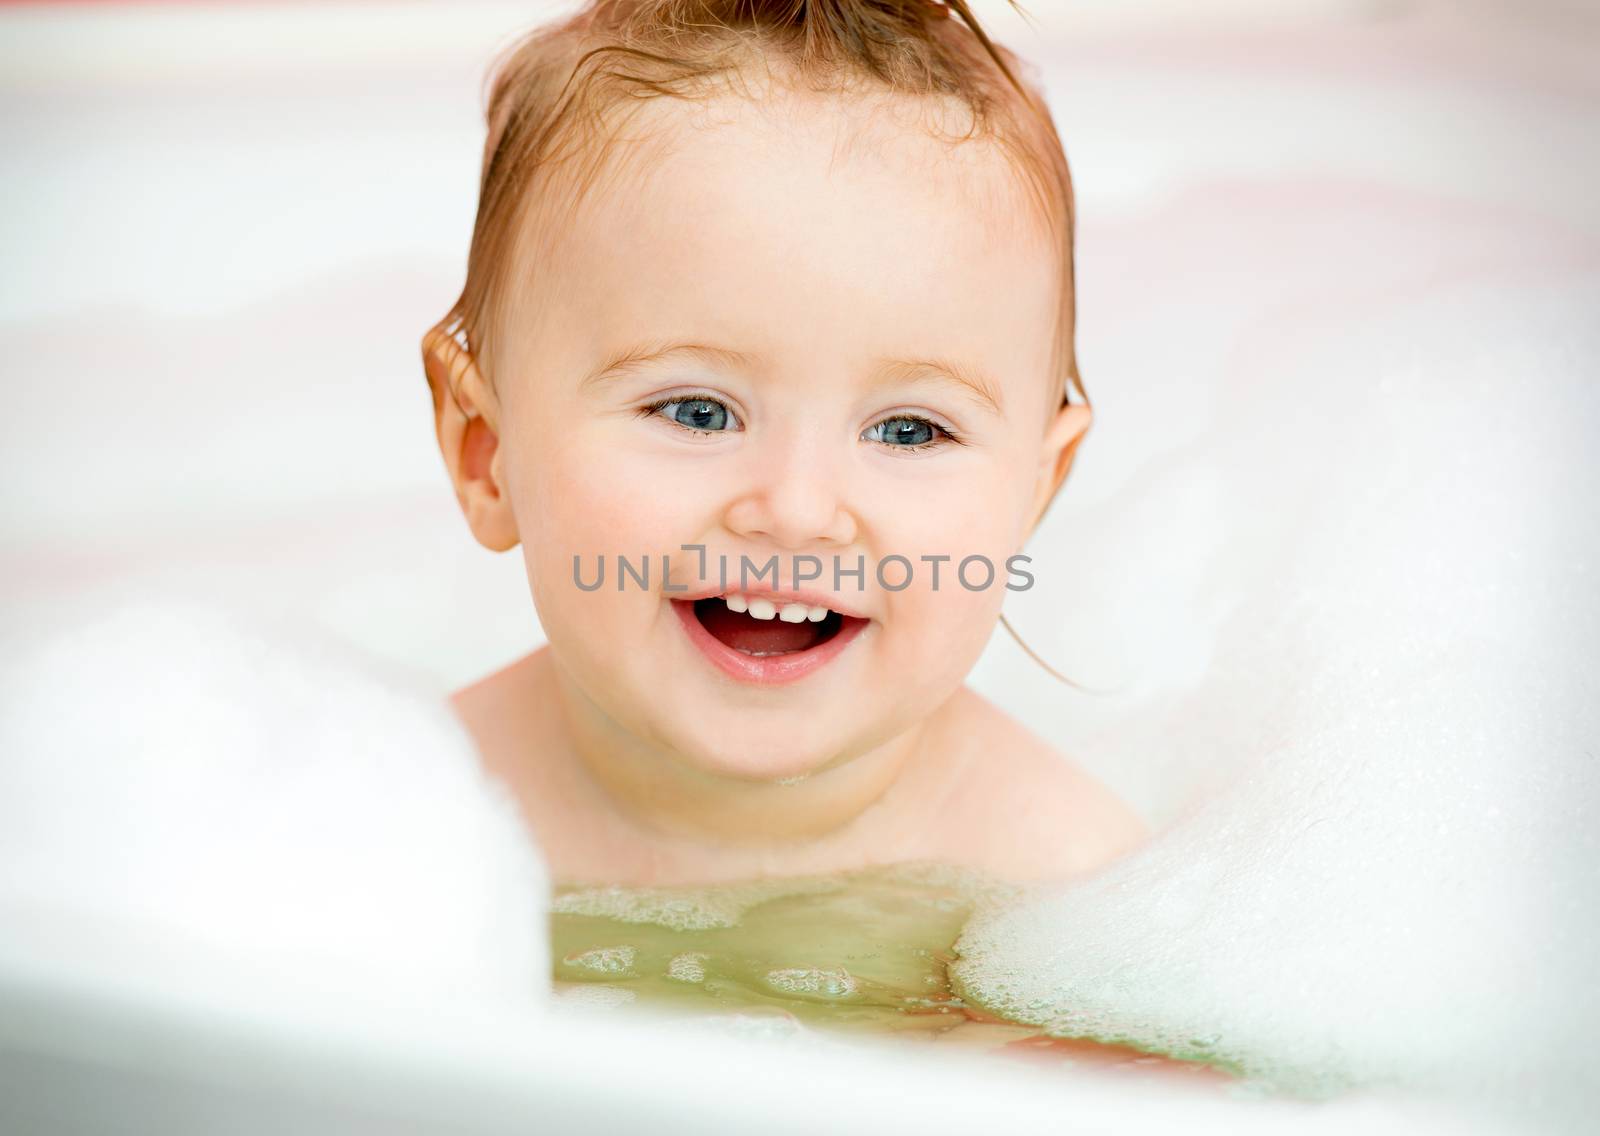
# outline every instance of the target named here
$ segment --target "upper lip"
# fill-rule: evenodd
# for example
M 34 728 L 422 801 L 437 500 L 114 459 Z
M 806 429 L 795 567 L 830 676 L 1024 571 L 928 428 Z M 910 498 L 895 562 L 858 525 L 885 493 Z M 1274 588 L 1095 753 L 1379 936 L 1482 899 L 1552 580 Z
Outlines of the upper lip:
M 753 599 L 767 599 L 781 607 L 786 604 L 803 604 L 808 606 L 825 607 L 844 616 L 863 619 L 871 618 L 852 605 L 841 602 L 836 596 L 816 591 L 798 590 L 776 590 L 762 587 L 745 590 L 737 587 L 721 588 L 710 586 L 680 592 L 670 591 L 665 593 L 670 599 L 687 602 L 738 594 Z

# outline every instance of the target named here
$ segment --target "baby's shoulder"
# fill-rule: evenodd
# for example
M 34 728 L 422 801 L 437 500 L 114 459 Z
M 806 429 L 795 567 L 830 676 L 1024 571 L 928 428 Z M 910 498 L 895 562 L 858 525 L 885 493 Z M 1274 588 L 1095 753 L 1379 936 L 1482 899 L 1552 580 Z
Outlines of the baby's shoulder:
M 548 647 L 543 647 L 453 693 L 449 700 L 450 707 L 474 741 L 484 768 L 515 790 L 525 806 L 543 796 L 544 786 L 537 783 L 551 772 L 547 763 L 527 760 L 529 754 L 548 751 L 550 725 L 555 719 L 547 696 Z
M 953 813 L 959 818 L 965 855 L 995 873 L 1021 882 L 1087 874 L 1133 850 L 1147 840 L 1150 831 L 1141 817 L 1109 787 L 977 692 L 963 688 L 959 710 L 961 744 L 965 750 L 949 801 Z

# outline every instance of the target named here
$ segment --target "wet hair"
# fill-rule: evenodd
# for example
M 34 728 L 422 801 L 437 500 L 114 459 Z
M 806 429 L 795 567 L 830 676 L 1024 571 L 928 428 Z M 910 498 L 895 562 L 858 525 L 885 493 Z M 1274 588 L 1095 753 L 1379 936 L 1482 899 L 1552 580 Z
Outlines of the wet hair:
M 952 100 L 967 112 L 968 130 L 950 141 L 984 140 L 995 144 L 1010 161 L 1029 201 L 1059 250 L 1062 302 L 1052 355 L 1052 388 L 1068 403 L 1073 389 L 1088 403 L 1076 361 L 1073 239 L 1075 211 L 1069 166 L 1045 100 L 1015 55 L 990 39 L 963 0 L 590 0 L 576 13 L 515 40 L 494 62 L 487 85 L 487 133 L 465 286 L 449 313 L 432 329 L 466 347 L 487 383 L 494 385 L 495 335 L 504 322 L 514 266 L 529 227 L 558 222 L 607 173 L 608 143 L 644 99 L 672 98 L 699 101 L 738 87 L 754 64 L 816 90 Z

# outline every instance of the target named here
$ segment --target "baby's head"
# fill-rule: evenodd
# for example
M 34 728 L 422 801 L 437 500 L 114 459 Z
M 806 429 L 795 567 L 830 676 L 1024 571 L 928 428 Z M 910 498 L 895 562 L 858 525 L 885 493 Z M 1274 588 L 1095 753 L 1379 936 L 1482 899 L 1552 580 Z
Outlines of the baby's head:
M 708 773 L 783 780 L 848 760 L 922 723 L 958 688 L 992 632 L 1007 588 L 1028 578 L 1007 568 L 1053 498 L 1091 416 L 1075 368 L 1071 182 L 1044 99 L 1019 77 L 1016 58 L 986 38 L 962 0 L 596 0 L 570 19 L 520 40 L 497 65 L 467 283 L 455 307 L 423 342 L 442 450 L 474 536 L 493 550 L 521 545 L 539 617 L 563 676 L 609 723 Z

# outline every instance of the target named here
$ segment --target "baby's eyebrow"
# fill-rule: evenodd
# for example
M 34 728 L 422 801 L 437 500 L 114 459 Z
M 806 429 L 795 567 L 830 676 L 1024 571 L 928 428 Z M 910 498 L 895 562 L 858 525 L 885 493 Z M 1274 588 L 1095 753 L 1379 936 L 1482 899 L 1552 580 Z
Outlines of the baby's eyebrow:
M 613 355 L 579 382 L 582 387 L 626 375 L 647 364 L 682 356 L 727 369 L 752 369 L 759 363 L 759 357 L 732 349 L 703 343 L 647 343 L 630 347 Z M 952 382 L 965 390 L 982 406 L 1003 417 L 1003 402 L 1000 387 L 981 370 L 944 359 L 879 359 L 874 385 L 923 381 Z
M 998 416 L 1004 417 L 1003 402 L 1000 387 L 981 370 L 946 359 L 928 359 L 924 360 L 883 360 L 877 377 L 880 383 L 928 381 L 953 382 L 966 390 L 977 402 Z
M 743 352 L 717 346 L 697 343 L 647 343 L 630 347 L 615 354 L 581 380 L 580 387 L 623 376 L 647 364 L 679 356 L 685 356 L 715 366 L 731 369 L 745 369 L 753 367 L 758 361 L 756 357 Z

